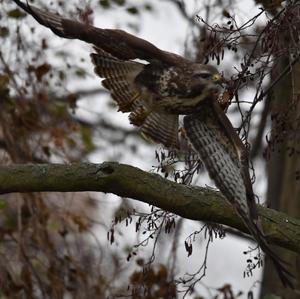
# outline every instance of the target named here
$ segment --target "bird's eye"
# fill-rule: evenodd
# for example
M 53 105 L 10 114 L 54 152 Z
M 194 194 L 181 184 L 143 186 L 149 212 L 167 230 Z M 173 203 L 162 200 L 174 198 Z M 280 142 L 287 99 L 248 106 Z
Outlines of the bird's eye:
M 209 73 L 197 73 L 199 74 L 195 74 L 194 77 L 199 78 L 208 79 L 212 77 L 213 76 Z

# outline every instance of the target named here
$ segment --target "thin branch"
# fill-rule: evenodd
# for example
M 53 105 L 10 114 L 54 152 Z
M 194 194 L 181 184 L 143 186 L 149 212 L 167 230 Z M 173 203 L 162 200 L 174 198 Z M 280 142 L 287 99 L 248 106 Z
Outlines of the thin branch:
M 264 106 L 260 116 L 260 121 L 258 126 L 256 135 L 254 141 L 252 142 L 251 153 L 250 151 L 251 159 L 252 160 L 257 156 L 261 149 L 263 142 L 262 143 L 263 138 L 263 134 L 265 130 L 267 123 L 267 119 L 270 112 L 271 101 L 271 97 L 269 94 L 269 96 L 264 102 Z

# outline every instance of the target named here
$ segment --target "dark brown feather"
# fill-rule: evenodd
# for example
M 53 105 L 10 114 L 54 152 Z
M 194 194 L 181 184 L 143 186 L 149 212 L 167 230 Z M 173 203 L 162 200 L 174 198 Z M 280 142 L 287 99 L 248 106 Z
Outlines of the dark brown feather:
M 120 111 L 125 112 L 130 112 L 129 119 L 131 123 L 141 127 L 140 130 L 145 137 L 155 142 L 160 143 L 169 148 L 178 148 L 178 115 L 170 115 L 152 111 L 151 108 L 146 108 L 145 99 L 154 96 L 150 93 L 145 93 L 142 95 L 135 83 L 135 77 L 143 70 L 144 65 L 140 63 L 129 61 L 123 61 L 98 48 L 94 48 L 98 53 L 91 54 L 92 61 L 95 66 L 95 72 L 101 77 L 105 78 L 102 82 L 104 87 L 111 91 L 113 99 L 117 102 Z
M 94 49 L 98 52 L 96 53 L 92 53 L 91 56 L 92 61 L 95 66 L 95 73 L 101 77 L 106 79 L 103 80 L 102 83 L 104 87 L 111 91 L 113 99 L 116 101 L 120 111 L 125 112 L 129 112 L 133 110 L 133 106 L 135 101 L 141 101 L 141 95 L 139 90 L 136 86 L 134 82 L 136 76 L 144 67 L 144 65 L 136 62 L 127 61 L 123 61 L 116 58 L 102 50 L 97 48 Z
M 268 244 L 262 232 L 256 223 L 257 217 L 256 209 L 253 192 L 246 184 L 251 184 L 250 178 L 245 160 L 241 159 L 245 153 L 242 143 L 230 123 L 223 111 L 217 108 L 217 103 L 210 102 L 204 104 L 198 112 L 184 117 L 184 126 L 187 136 L 194 148 L 199 154 L 210 176 L 225 197 L 233 206 L 245 224 L 264 252 L 271 258 L 280 278 L 285 286 L 294 287 L 290 279 L 294 276 L 286 269 L 285 264 L 272 250 Z M 254 213 L 255 218 L 252 217 Z
M 212 105 L 214 112 L 214 114 L 218 121 L 224 129 L 224 133 L 226 134 L 227 138 L 229 138 L 231 143 L 235 148 L 237 154 L 237 158 L 240 162 L 241 170 L 241 174 L 245 185 L 247 197 L 248 205 L 252 219 L 257 219 L 258 217 L 255 200 L 255 196 L 252 188 L 251 177 L 250 179 L 249 169 L 248 152 L 243 143 L 237 134 L 228 118 L 222 109 L 217 101 L 212 100 Z
M 139 38 L 124 31 L 115 29 L 104 29 L 98 28 L 65 18 L 53 13 L 42 10 L 36 7 L 24 3 L 18 0 L 14 0 L 14 2 L 32 16 L 41 24 L 49 28 L 56 34 L 61 37 L 72 39 L 78 39 L 93 44 L 111 54 L 115 57 L 120 59 L 127 60 L 139 58 L 150 61 L 158 60 L 170 65 L 179 65 L 188 61 L 186 59 L 178 55 L 161 50 L 146 40 Z
M 147 116 L 140 130 L 145 136 L 155 142 L 163 144 L 166 148 L 174 148 L 172 149 L 178 148 L 178 115 L 164 114 L 153 112 Z

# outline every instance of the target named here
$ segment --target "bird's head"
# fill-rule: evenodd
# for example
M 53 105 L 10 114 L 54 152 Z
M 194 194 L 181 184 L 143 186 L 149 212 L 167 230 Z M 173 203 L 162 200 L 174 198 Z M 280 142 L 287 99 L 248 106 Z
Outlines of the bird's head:
M 224 83 L 223 79 L 221 75 L 215 67 L 210 65 L 196 64 L 194 64 L 191 76 L 191 93 L 195 96 L 202 94 L 204 92 L 208 92 L 219 93 L 223 83 Z

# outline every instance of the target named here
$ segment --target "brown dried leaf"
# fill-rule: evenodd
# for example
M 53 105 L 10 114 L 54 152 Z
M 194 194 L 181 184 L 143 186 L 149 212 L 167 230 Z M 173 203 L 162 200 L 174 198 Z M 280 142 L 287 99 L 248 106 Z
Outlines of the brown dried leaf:
M 38 81 L 41 81 L 42 77 L 48 73 L 51 69 L 51 65 L 47 63 L 45 63 L 39 66 L 35 69 L 35 73 Z

